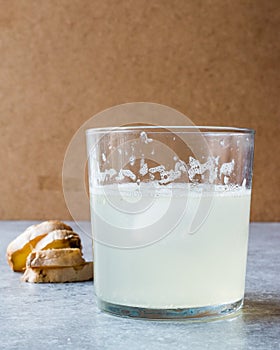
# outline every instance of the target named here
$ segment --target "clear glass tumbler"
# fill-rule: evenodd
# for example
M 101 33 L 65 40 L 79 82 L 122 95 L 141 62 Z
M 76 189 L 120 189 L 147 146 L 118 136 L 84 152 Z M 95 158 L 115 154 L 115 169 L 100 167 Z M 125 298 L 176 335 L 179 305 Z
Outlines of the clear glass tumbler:
M 254 130 L 246 129 L 217 127 L 153 126 L 129 126 L 115 128 L 87 129 L 87 139 L 91 216 L 94 246 L 94 283 L 100 309 L 116 315 L 157 319 L 167 319 L 213 317 L 232 313 L 242 306 L 244 294 L 249 222 L 254 144 Z

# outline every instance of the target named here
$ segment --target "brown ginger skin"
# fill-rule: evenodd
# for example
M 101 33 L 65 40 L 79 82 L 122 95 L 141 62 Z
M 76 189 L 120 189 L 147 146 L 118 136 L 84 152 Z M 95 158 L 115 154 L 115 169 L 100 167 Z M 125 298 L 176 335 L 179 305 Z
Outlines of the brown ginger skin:
M 56 230 L 67 230 L 72 231 L 72 228 L 66 224 L 60 221 L 56 220 L 49 220 L 36 225 L 29 226 L 22 234 L 20 234 L 17 238 L 11 242 L 7 248 L 7 253 L 6 255 L 8 263 L 13 271 L 21 272 L 25 270 L 26 261 L 27 257 L 34 248 L 38 242 L 50 232 Z

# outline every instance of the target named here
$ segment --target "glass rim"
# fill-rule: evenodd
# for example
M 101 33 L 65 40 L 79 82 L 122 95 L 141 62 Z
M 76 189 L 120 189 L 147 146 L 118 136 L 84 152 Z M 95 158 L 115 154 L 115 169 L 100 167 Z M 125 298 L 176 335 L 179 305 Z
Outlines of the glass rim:
M 169 131 L 159 130 L 155 130 L 161 128 L 170 129 L 170 131 L 183 132 L 190 133 L 199 133 L 212 135 L 216 134 L 220 135 L 224 134 L 229 135 L 233 134 L 234 135 L 240 134 L 251 135 L 255 135 L 255 130 L 250 128 L 245 128 L 222 126 L 181 126 L 183 125 L 178 126 L 172 125 L 174 126 L 162 125 L 143 125 L 135 126 L 119 126 L 90 128 L 85 131 L 87 135 L 93 134 L 115 132 L 113 133 L 120 132 L 130 132 L 139 130 L 152 131 L 156 133 L 168 133 Z

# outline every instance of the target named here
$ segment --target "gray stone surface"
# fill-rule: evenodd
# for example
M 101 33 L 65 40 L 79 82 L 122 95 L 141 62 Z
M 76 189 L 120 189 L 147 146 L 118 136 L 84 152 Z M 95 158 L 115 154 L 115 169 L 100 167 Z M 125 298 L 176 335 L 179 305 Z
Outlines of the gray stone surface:
M 20 274 L 12 272 L 6 262 L 5 255 L 7 244 L 32 222 L 0 222 L 0 264 L 1 268 L 0 291 L 0 349 L 110 349 L 115 350 L 122 349 L 179 349 L 205 349 L 226 350 L 237 349 L 280 349 L 280 280 L 279 276 L 280 268 L 280 224 L 274 223 L 252 224 L 249 245 L 245 306 L 241 313 L 235 318 L 206 322 L 192 322 L 150 321 L 119 318 L 102 313 L 97 309 L 92 282 L 69 284 L 31 284 L 20 282 Z M 86 256 L 90 257 L 91 245 L 90 238 L 83 233 L 82 237 L 85 249 Z

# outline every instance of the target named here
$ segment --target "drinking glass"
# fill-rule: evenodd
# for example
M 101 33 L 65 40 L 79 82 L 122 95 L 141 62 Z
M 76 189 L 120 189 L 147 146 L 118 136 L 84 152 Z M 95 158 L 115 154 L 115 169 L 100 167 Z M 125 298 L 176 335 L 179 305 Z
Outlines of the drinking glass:
M 99 309 L 120 316 L 159 319 L 204 318 L 230 314 L 242 307 L 244 294 L 251 192 L 254 143 L 254 131 L 250 129 L 218 127 L 172 126 L 159 126 L 144 125 L 110 128 L 97 128 L 86 130 L 87 141 L 90 197 L 94 253 L 94 283 Z

